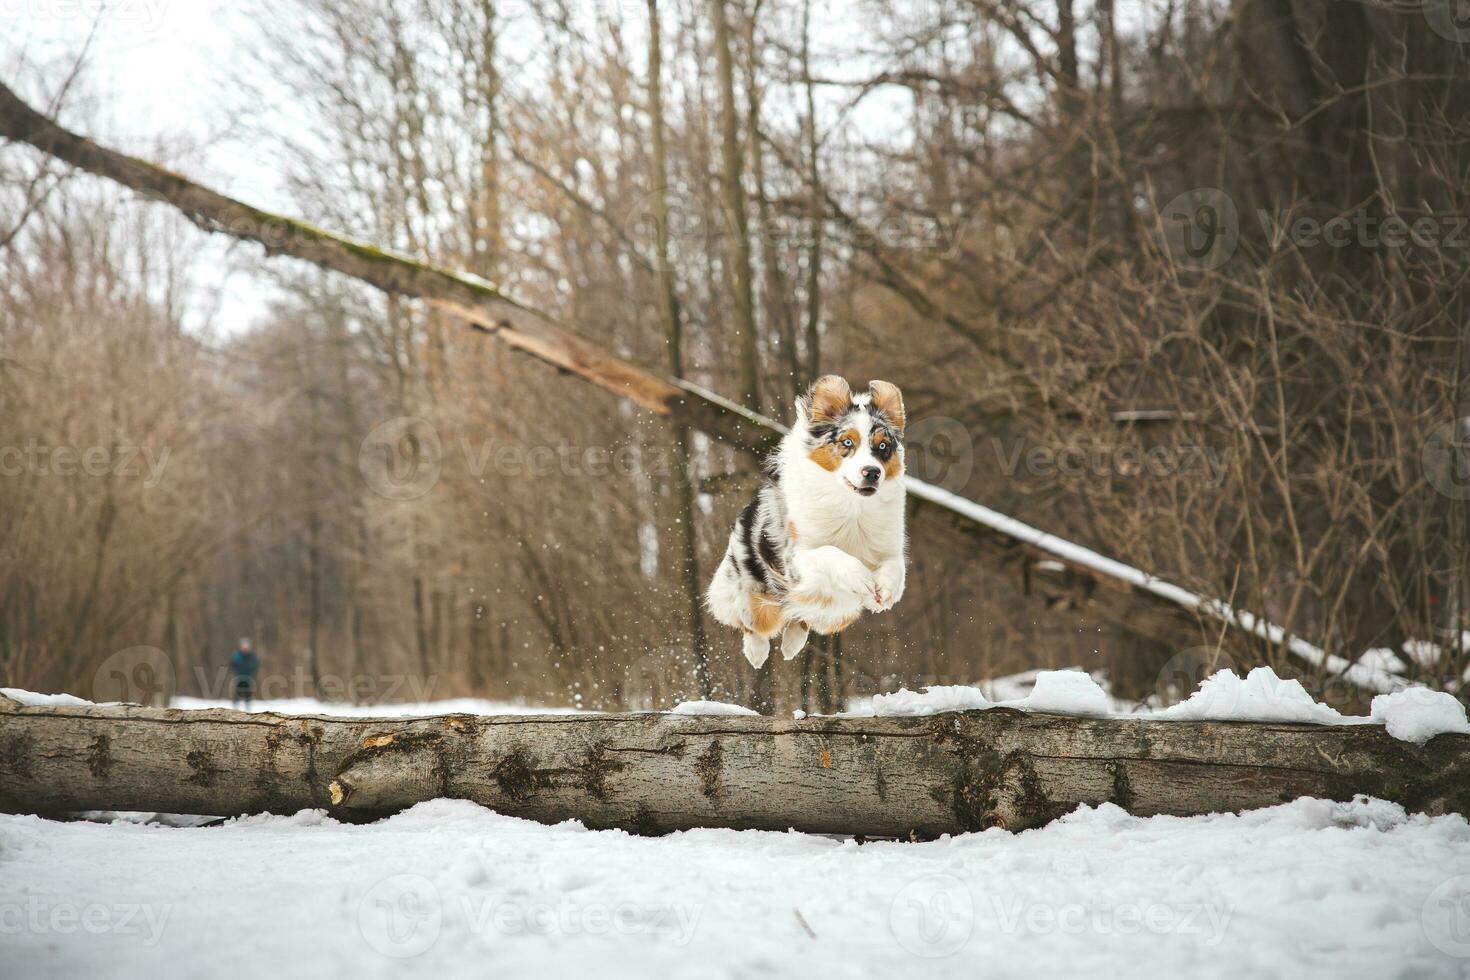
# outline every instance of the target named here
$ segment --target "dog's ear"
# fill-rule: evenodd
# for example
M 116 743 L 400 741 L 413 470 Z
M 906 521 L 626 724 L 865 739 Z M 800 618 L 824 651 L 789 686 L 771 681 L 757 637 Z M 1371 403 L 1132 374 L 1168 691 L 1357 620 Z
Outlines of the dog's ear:
M 800 408 L 808 421 L 816 423 L 832 421 L 841 416 L 851 404 L 851 390 L 847 381 L 838 375 L 826 375 L 816 380 L 800 402 Z
M 900 430 L 905 429 L 906 417 L 901 392 L 897 386 L 883 380 L 875 380 L 868 384 L 873 406 L 877 408 Z

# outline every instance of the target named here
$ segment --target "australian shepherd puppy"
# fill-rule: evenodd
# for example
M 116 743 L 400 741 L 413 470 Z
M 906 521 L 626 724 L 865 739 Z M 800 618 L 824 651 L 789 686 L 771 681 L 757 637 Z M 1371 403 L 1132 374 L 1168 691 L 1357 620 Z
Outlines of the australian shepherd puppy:
M 812 629 L 821 634 L 840 633 L 866 610 L 882 613 L 899 601 L 905 586 L 904 406 L 899 388 L 885 381 L 871 381 L 866 393 L 854 394 L 845 379 L 831 374 L 816 381 L 807 394 L 797 400 L 795 423 L 765 465 L 766 480 L 739 518 L 705 597 L 713 618 L 744 633 L 744 654 L 755 668 L 767 661 L 770 640 L 780 633 L 783 656 L 789 660 L 802 650 Z

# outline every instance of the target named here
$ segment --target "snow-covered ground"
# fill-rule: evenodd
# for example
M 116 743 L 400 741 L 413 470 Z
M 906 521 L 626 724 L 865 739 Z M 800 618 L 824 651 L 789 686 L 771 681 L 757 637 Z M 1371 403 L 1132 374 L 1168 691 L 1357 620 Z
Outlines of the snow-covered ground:
M 892 978 L 1209 977 L 1452 978 L 1470 976 L 1470 828 L 1462 817 L 1409 817 L 1390 803 L 1304 800 L 1238 816 L 1134 819 L 1112 805 L 1080 810 L 1048 827 L 1013 835 L 997 830 L 921 844 L 852 842 L 802 834 L 697 830 L 654 839 L 532 823 L 443 799 L 371 825 L 342 825 L 319 813 L 245 818 L 214 827 L 179 829 L 131 824 L 58 823 L 27 816 L 0 816 L 0 976 L 23 978 L 389 977 L 600 978 Z
M 1048 827 L 1013 835 L 997 830 L 926 843 L 858 843 L 805 834 L 698 830 L 652 839 L 502 817 L 469 802 L 438 800 L 368 826 L 343 825 L 316 811 L 219 821 L 140 814 L 93 814 L 91 822 L 61 823 L 25 816 L 0 816 L 0 977 L 459 976 L 809 978 L 1176 976 L 1470 977 L 1470 827 L 1462 816 L 1409 816 L 1394 804 L 1362 799 L 1349 804 L 1306 799 L 1242 815 L 1135 819 L 1112 805 L 1081 809 Z M 1144 709 L 1158 718 L 1299 720 L 1325 724 L 1385 724 L 1393 736 L 1419 743 L 1437 733 L 1468 731 L 1464 706 L 1448 695 L 1413 689 L 1376 698 L 1371 717 L 1345 717 L 1313 700 L 1301 686 L 1261 668 L 1244 678 L 1222 671 L 1177 706 Z M 1086 673 L 1040 671 L 988 683 L 880 695 L 854 707 L 859 714 L 908 715 L 993 706 L 1099 715 L 1127 711 Z M 359 707 L 299 700 L 256 702 L 254 709 L 303 714 L 525 713 L 552 709 L 471 699 Z M 29 703 L 86 704 L 72 696 L 4 692 Z M 693 701 L 682 713 L 722 714 L 739 708 Z M 180 698 L 175 707 L 216 707 L 224 703 Z

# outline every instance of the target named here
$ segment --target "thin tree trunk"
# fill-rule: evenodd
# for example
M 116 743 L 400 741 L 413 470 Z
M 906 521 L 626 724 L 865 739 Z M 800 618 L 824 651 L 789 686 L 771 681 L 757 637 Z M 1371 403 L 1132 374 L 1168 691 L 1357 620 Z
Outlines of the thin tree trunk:
M 810 225 L 810 243 L 807 267 L 807 312 L 805 335 L 807 370 L 805 378 L 799 378 L 797 385 L 800 390 L 820 376 L 821 353 L 820 334 L 821 312 L 821 282 L 824 241 L 825 193 L 822 182 L 818 154 L 819 147 L 815 103 L 815 83 L 812 77 L 810 62 L 810 32 L 811 0 L 805 0 L 803 11 L 801 54 L 801 67 L 804 82 L 806 109 L 804 124 L 809 173 L 808 218 Z
M 735 94 L 735 65 L 725 0 L 710 0 L 714 31 L 721 101 L 721 186 L 724 217 L 726 287 L 730 298 L 738 340 L 739 395 L 744 405 L 758 411 L 760 406 L 759 367 L 759 339 L 756 328 L 752 281 L 752 267 L 743 181 L 744 167 Z M 774 709 L 771 700 L 771 674 L 775 663 L 769 658 L 762 667 L 756 669 L 749 700 L 750 707 L 766 715 Z
M 660 21 L 657 0 L 648 0 L 649 34 L 648 49 L 649 85 L 656 249 L 655 262 L 667 342 L 670 374 L 678 379 L 685 376 L 683 330 L 671 260 L 668 223 L 667 158 L 662 87 L 662 57 Z M 697 534 L 689 428 L 677 422 L 674 427 L 676 519 L 673 531 L 676 555 L 680 563 L 679 575 L 688 611 L 688 626 L 692 647 L 696 684 L 703 700 L 711 697 L 712 685 L 709 667 L 709 644 L 704 622 L 697 548 Z
M 422 577 L 415 575 L 412 579 L 412 597 L 414 616 L 415 641 L 421 675 L 426 678 L 431 676 L 431 670 L 426 606 L 424 592 L 424 583 Z
M 735 67 L 725 0 L 710 0 L 721 102 L 721 194 L 725 223 L 725 277 L 738 337 L 739 398 L 744 406 L 760 411 L 759 370 L 759 340 L 756 330 L 752 282 L 752 269 L 743 181 L 744 167 L 735 94 Z
M 771 205 L 767 195 L 764 143 L 760 140 L 762 96 L 758 77 L 759 51 L 756 31 L 761 2 L 757 0 L 748 19 L 746 36 L 745 82 L 752 167 L 760 245 L 760 260 L 764 274 L 764 286 L 761 306 L 774 326 L 785 376 L 767 395 L 773 404 L 782 405 L 799 394 L 802 387 L 800 366 L 797 356 L 792 304 L 782 262 L 781 237 L 773 223 Z
M 319 655 L 320 643 L 320 564 L 321 560 L 320 545 L 320 518 L 315 512 L 308 517 L 308 545 L 307 549 L 308 571 L 308 667 L 315 696 L 320 697 L 322 693 L 321 675 Z

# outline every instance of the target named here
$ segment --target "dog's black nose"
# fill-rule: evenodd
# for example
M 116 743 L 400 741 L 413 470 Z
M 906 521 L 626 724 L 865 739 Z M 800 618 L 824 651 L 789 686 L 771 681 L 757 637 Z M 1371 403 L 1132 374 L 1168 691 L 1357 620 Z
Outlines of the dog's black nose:
M 876 484 L 881 474 L 881 470 L 876 466 L 867 466 L 862 468 L 861 472 L 863 479 L 866 484 Z

